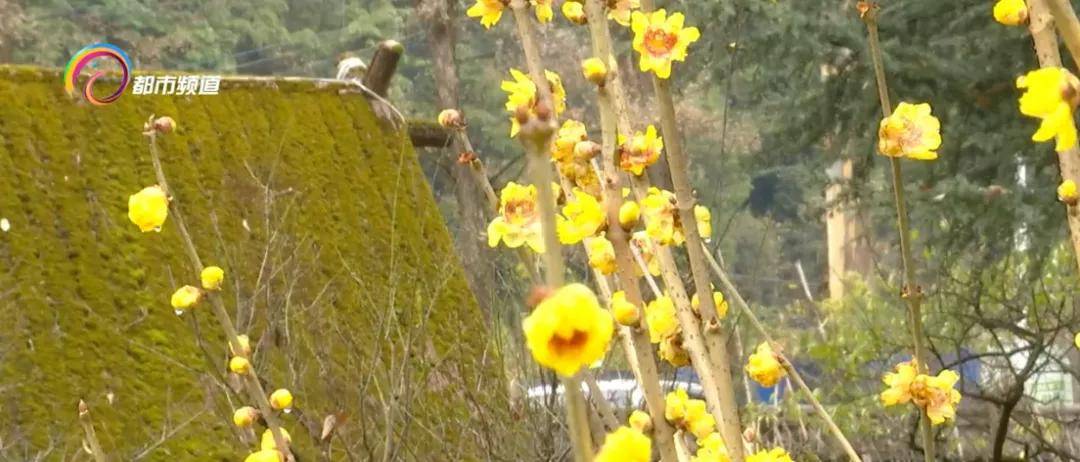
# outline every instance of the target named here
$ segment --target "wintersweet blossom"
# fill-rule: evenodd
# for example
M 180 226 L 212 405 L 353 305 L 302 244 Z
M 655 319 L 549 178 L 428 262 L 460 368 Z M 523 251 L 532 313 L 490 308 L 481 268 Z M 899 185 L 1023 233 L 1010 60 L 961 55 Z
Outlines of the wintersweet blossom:
M 269 400 L 271 407 L 277 410 L 283 410 L 290 409 L 293 405 L 294 399 L 292 393 L 287 389 L 276 389 L 270 396 Z
M 1077 184 L 1072 180 L 1064 180 L 1057 188 L 1058 200 L 1069 205 L 1076 205 L 1080 197 L 1078 194 Z
M 1016 80 L 1016 87 L 1025 91 L 1019 99 L 1019 109 L 1023 115 L 1041 119 L 1041 124 L 1031 139 L 1036 142 L 1044 142 L 1056 138 L 1056 152 L 1062 152 L 1075 146 L 1077 142 L 1077 132 L 1073 117 L 1073 112 L 1080 97 L 1080 80 L 1066 69 L 1058 67 L 1048 67 L 1029 72 Z
M 278 449 L 276 440 L 271 429 L 267 429 L 262 433 L 261 440 L 260 449 L 265 450 L 274 450 Z M 286 443 L 291 443 L 291 436 L 288 431 L 283 428 L 280 428 L 282 439 L 284 439 Z
M 640 410 L 634 410 L 628 418 L 628 422 L 631 428 L 633 428 L 643 433 L 649 432 L 652 428 L 652 421 L 651 417 L 647 412 Z
M 637 225 L 640 215 L 640 208 L 636 201 L 629 200 L 624 202 L 620 207 L 618 213 L 619 221 L 624 230 L 630 231 Z
M 611 315 L 601 308 L 596 297 L 588 287 L 582 284 L 575 283 L 561 287 L 540 303 L 522 323 L 528 348 L 537 362 L 563 376 L 572 376 L 583 368 L 601 359 L 607 351 L 614 329 Z
M 229 364 L 229 370 L 234 373 L 240 375 L 245 375 L 249 373 L 251 369 L 251 365 L 250 361 L 246 358 L 242 356 L 235 356 L 230 359 Z
M 511 114 L 511 137 L 515 137 L 520 129 L 520 122 L 513 115 L 522 110 L 531 115 L 535 115 L 535 110 L 539 100 L 537 96 L 537 87 L 529 75 L 513 67 L 510 71 L 513 80 L 502 81 L 500 88 L 507 93 L 507 101 L 505 105 L 506 110 Z M 566 110 L 566 92 L 559 75 L 551 71 L 545 71 L 545 76 L 550 90 L 556 117 Z
M 568 0 L 562 4 L 561 10 L 564 16 L 571 22 L 578 25 L 582 25 L 587 23 L 587 19 L 583 4 L 580 1 Z
M 590 266 L 605 275 L 610 275 L 616 272 L 616 259 L 613 244 L 603 235 L 590 238 L 586 238 L 584 242 L 588 255 L 588 261 Z
M 670 78 L 672 61 L 685 61 L 689 44 L 700 39 L 700 31 L 695 27 L 684 27 L 685 16 L 681 13 L 673 13 L 668 17 L 666 10 L 660 9 L 649 13 L 644 13 L 640 11 L 634 11 L 631 16 L 631 28 L 634 34 L 633 43 L 634 50 L 640 53 L 639 69 L 643 72 L 653 71 L 656 76 L 662 79 Z
M 702 439 L 699 439 L 697 452 L 695 456 L 691 458 L 691 462 L 729 462 L 730 460 L 726 447 L 720 434 L 716 432 L 712 432 Z
M 1027 21 L 1029 13 L 1025 0 L 1000 0 L 993 6 L 993 15 L 996 21 L 1004 25 L 1011 26 L 1016 26 L 1024 23 Z
M 251 353 L 251 349 L 250 340 L 249 336 L 245 334 L 239 334 L 237 337 L 237 341 L 239 344 L 240 350 L 236 351 L 231 343 L 229 345 L 229 350 L 232 355 L 239 356 L 250 357 Z
M 684 388 L 677 388 L 665 396 L 665 419 L 674 424 L 678 424 L 685 418 L 687 403 L 690 399 Z
M 651 343 L 658 343 L 664 339 L 679 334 L 680 328 L 677 318 L 674 304 L 670 297 L 663 295 L 648 303 L 645 309 L 646 317 L 646 323 L 648 327 Z
M 660 341 L 658 349 L 658 355 L 664 360 L 675 367 L 679 367 L 686 366 L 690 364 L 689 354 L 684 347 L 682 343 L 682 335 L 674 335 L 667 337 Z
M 496 247 L 501 240 L 507 247 L 516 248 L 526 244 L 537 253 L 542 253 L 544 249 L 541 222 L 537 201 L 537 191 L 534 185 L 521 185 L 510 181 L 501 191 L 499 215 L 494 218 L 487 228 L 489 246 Z
M 745 458 L 745 462 L 793 462 L 793 460 L 784 448 L 775 448 L 770 450 L 762 450 L 750 455 Z
M 603 445 L 592 462 L 651 462 L 651 440 L 641 432 L 631 427 L 622 426 L 606 436 Z
M 561 243 L 569 245 L 576 244 L 589 237 L 596 235 L 605 225 L 605 214 L 601 202 L 595 197 L 575 187 L 573 191 L 574 200 L 569 201 L 562 209 L 562 215 L 557 217 L 557 234 Z
M 640 0 L 607 0 L 607 6 L 609 11 L 608 18 L 623 26 L 630 26 L 632 12 L 640 7 Z
M 610 310 L 616 322 L 625 326 L 638 326 L 640 319 L 640 312 L 637 306 L 627 300 L 625 292 L 621 290 L 612 294 L 610 302 Z
M 245 406 L 234 411 L 233 418 L 234 425 L 238 427 L 245 428 L 251 426 L 254 421 L 258 416 L 258 411 L 254 408 L 250 406 Z
M 630 139 L 620 143 L 619 156 L 619 166 L 623 170 L 640 177 L 644 172 L 645 168 L 655 163 L 659 158 L 664 147 L 663 138 L 657 134 L 657 130 L 654 125 L 649 125 L 644 132 L 636 132 Z
M 955 418 L 955 408 L 961 399 L 961 395 L 954 387 L 959 378 L 957 374 L 950 370 L 942 370 L 936 377 L 920 373 L 917 363 L 913 360 L 898 364 L 893 372 L 885 374 L 882 381 L 889 387 L 879 395 L 884 405 L 889 406 L 911 402 L 925 412 L 935 426 Z
M 553 5 L 552 7 L 553 0 L 531 0 L 531 4 L 533 5 L 535 14 L 540 23 L 548 23 L 554 18 Z
M 195 306 L 201 299 L 203 292 L 199 289 L 189 285 L 185 285 L 174 292 L 170 300 L 172 307 L 179 312 L 185 311 Z
M 632 236 L 631 241 L 639 252 L 649 274 L 653 276 L 659 276 L 661 272 L 659 260 L 656 256 L 657 249 L 655 243 L 646 231 L 637 231 Z M 639 272 L 642 269 L 638 268 Z
M 476 0 L 476 3 L 466 11 L 468 17 L 480 18 L 480 22 L 485 28 L 489 28 L 497 24 L 507 6 L 505 0 Z
M 281 452 L 275 449 L 270 449 L 268 450 L 262 450 L 249 454 L 244 460 L 244 462 L 285 462 L 285 457 Z
M 713 299 L 717 312 L 717 317 L 721 319 L 725 318 L 729 308 L 728 304 L 723 295 L 720 291 L 713 291 Z M 691 300 L 691 305 L 695 312 L 699 312 L 700 299 L 695 292 Z
M 596 85 L 603 86 L 606 80 L 608 71 L 606 65 L 603 60 L 595 57 L 585 59 L 581 64 L 583 76 L 590 82 Z
M 129 197 L 128 208 L 128 216 L 130 221 L 139 227 L 142 232 L 159 231 L 167 218 L 169 201 L 165 192 L 160 186 L 154 185 L 145 188 Z
M 200 274 L 200 278 L 202 286 L 205 290 L 219 290 L 224 277 L 224 270 L 217 266 L 210 266 L 203 269 Z
M 937 158 L 936 150 L 940 147 L 942 141 L 940 133 L 940 122 L 931 114 L 932 110 L 931 106 L 925 103 L 913 104 L 902 102 L 895 109 L 891 115 L 880 122 L 879 131 L 879 152 L 885 156 L 894 157 L 904 157 L 917 160 L 933 160 Z
M 764 387 L 772 387 L 786 374 L 776 354 L 772 349 L 768 342 L 763 342 L 757 348 L 755 353 L 751 354 L 745 368 L 750 377 Z
M 692 399 L 687 402 L 686 415 L 684 419 L 684 425 L 686 429 L 698 439 L 704 439 L 710 434 L 716 431 L 716 422 L 714 416 L 707 411 L 706 404 L 703 400 Z
M 675 204 L 675 195 L 671 192 L 654 187 L 650 187 L 645 198 L 641 200 L 642 213 L 645 219 L 646 232 L 650 238 L 660 245 L 678 244 L 676 234 L 676 228 L 677 212 Z

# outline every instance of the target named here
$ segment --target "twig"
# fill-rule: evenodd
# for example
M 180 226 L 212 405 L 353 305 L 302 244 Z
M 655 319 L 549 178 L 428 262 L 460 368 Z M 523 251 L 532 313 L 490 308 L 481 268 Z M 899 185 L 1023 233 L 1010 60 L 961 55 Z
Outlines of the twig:
M 89 409 L 85 401 L 80 400 L 78 404 L 78 415 L 80 423 L 83 428 L 86 437 L 86 441 L 89 446 L 89 450 L 96 462 L 105 462 L 107 459 L 96 434 L 90 415 Z

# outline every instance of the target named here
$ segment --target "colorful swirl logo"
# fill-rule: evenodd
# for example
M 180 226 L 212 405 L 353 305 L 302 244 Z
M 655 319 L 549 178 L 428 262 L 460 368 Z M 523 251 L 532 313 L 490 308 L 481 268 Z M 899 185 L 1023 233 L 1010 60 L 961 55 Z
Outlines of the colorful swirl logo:
M 112 59 L 121 67 L 122 75 L 119 87 L 111 94 L 100 99 L 94 96 L 92 89 L 96 80 L 105 75 L 105 71 L 98 71 L 91 75 L 82 89 L 82 97 L 92 104 L 99 106 L 106 105 L 115 101 L 121 96 L 131 81 L 131 64 L 127 54 L 121 49 L 109 43 L 97 43 L 85 47 L 75 54 L 67 64 L 64 75 L 65 89 L 69 95 L 75 96 L 77 92 L 78 79 L 84 68 L 96 59 L 103 58 Z

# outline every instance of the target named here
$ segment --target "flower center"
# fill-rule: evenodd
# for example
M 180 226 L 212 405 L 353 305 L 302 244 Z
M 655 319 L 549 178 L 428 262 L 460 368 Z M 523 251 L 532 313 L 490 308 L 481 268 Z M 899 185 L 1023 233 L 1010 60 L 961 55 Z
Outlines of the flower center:
M 652 56 L 664 56 L 670 53 L 676 44 L 678 39 L 677 35 L 669 33 L 659 28 L 653 27 L 646 31 L 644 39 L 644 47 Z
M 535 207 L 533 201 L 520 200 L 522 201 L 511 201 L 506 204 L 505 215 L 507 221 L 517 224 L 521 224 L 532 221 L 535 217 Z
M 588 339 L 588 335 L 585 331 L 574 330 L 569 338 L 565 338 L 557 334 L 552 337 L 549 341 L 549 346 L 557 356 L 563 356 L 575 353 L 581 350 L 584 346 Z

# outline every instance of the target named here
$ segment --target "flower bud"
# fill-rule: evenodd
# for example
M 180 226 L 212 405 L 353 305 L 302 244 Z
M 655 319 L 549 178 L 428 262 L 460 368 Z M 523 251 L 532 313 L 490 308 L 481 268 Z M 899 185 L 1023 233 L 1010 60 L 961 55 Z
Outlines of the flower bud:
M 583 4 L 577 1 L 567 0 L 562 7 L 562 11 L 565 17 L 571 22 L 578 25 L 585 25 L 588 21 L 584 9 Z
M 1018 26 L 1028 21 L 1029 12 L 1025 0 L 1000 0 L 993 6 L 993 15 L 996 21 L 1004 25 L 1011 26 Z
M 1075 182 L 1071 180 L 1065 180 L 1057 187 L 1058 200 L 1070 206 L 1075 206 L 1080 199 L 1080 195 L 1078 195 L 1078 189 Z
M 176 126 L 176 122 L 170 117 L 166 116 L 162 116 L 154 120 L 152 124 L 153 129 L 159 133 L 166 134 L 170 133 L 175 130 Z
M 281 452 L 275 449 L 269 449 L 267 450 L 262 450 L 252 453 L 245 458 L 243 462 L 284 462 L 285 458 Z
M 159 231 L 167 218 L 168 212 L 169 198 L 162 187 L 156 185 L 145 188 L 133 195 L 129 196 L 128 213 L 129 220 L 138 226 L 141 232 Z
M 185 285 L 175 291 L 171 298 L 171 304 L 174 309 L 180 312 L 187 310 L 196 305 L 201 299 L 203 292 L 199 289 L 189 285 Z
M 210 266 L 203 269 L 200 276 L 202 287 L 207 290 L 219 290 L 224 277 L 224 273 L 223 269 L 217 266 Z
M 264 451 L 279 449 L 276 440 L 271 429 L 266 429 L 261 436 L 260 449 Z M 287 444 L 291 443 L 291 435 L 283 428 L 279 428 L 283 440 Z
M 584 161 L 590 160 L 600 154 L 602 147 L 597 143 L 589 140 L 585 140 L 576 143 L 574 147 L 574 155 L 577 160 Z
M 293 397 L 290 391 L 286 389 L 278 389 L 272 393 L 269 400 L 272 407 L 277 410 L 282 410 L 291 408 L 293 404 Z
M 620 224 L 624 230 L 629 231 L 636 227 L 640 217 L 640 208 L 637 202 L 633 201 L 627 201 L 623 203 L 618 212 L 618 216 Z
M 608 70 L 604 62 L 598 58 L 594 57 L 586 59 L 582 63 L 582 69 L 584 77 L 589 81 L 599 86 L 603 86 L 606 82 Z
M 640 319 L 640 310 L 632 303 L 625 299 L 625 291 L 617 291 L 612 295 L 611 302 L 611 309 L 612 315 L 618 324 L 630 327 L 635 327 L 639 325 Z
M 437 119 L 438 123 L 444 128 L 451 129 L 459 129 L 464 127 L 464 120 L 461 113 L 455 109 L 446 109 L 441 111 Z
M 258 417 L 259 413 L 256 409 L 250 406 L 245 406 L 234 411 L 233 420 L 234 423 L 237 427 L 244 428 L 250 427 Z
M 250 372 L 251 368 L 251 363 L 247 358 L 240 356 L 235 356 L 229 360 L 229 367 L 230 371 L 239 375 L 246 375 Z

